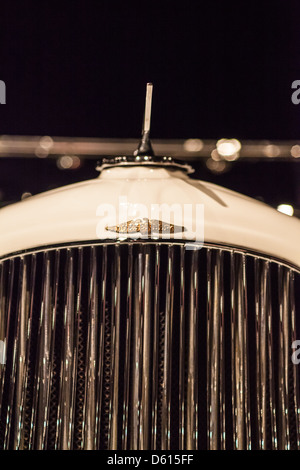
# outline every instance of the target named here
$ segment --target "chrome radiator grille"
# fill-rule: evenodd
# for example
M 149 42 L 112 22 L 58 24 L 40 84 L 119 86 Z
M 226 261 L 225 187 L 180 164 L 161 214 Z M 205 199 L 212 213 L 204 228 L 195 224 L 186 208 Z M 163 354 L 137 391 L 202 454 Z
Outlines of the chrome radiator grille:
M 284 449 L 300 448 L 300 422 L 298 368 L 291 360 L 293 340 L 297 339 L 296 322 L 296 307 L 299 316 L 300 273 L 275 262 L 234 250 L 207 246 L 199 250 L 186 250 L 182 244 L 129 243 L 57 248 L 43 252 L 17 256 L 0 262 L 0 338 L 6 345 L 6 363 L 0 366 L 0 447 L 6 449 Z

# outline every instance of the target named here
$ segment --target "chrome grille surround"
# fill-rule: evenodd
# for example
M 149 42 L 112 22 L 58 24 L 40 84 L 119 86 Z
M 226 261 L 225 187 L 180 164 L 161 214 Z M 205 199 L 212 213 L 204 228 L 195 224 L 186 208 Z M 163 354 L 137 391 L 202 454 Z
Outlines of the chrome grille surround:
M 292 342 L 297 339 L 296 310 L 300 314 L 300 271 L 283 262 L 237 249 L 206 244 L 201 250 L 187 249 L 185 244 L 164 242 L 98 243 L 84 244 L 43 249 L 12 256 L 0 262 L 0 339 L 6 344 L 6 364 L 0 366 L 0 446 L 5 449 L 279 449 L 300 448 L 300 423 L 298 367 L 291 362 Z

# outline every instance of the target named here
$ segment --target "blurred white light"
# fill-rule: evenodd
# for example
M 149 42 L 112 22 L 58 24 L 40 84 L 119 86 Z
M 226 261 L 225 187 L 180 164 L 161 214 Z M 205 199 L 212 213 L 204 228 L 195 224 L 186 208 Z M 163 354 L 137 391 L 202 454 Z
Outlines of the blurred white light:
M 44 158 L 48 157 L 49 153 L 49 149 L 44 148 L 39 146 L 40 147 L 37 147 L 35 151 L 35 155 L 39 158 Z
M 58 167 L 62 169 L 70 169 L 72 167 L 73 161 L 72 157 L 70 156 L 64 156 L 59 158 L 57 164 L 58 162 Z
M 295 158 L 300 158 L 300 145 L 294 145 L 291 149 L 291 155 Z
M 60 157 L 57 161 L 57 165 L 59 169 L 76 169 L 80 167 L 81 163 L 81 161 L 79 157 L 75 156 L 68 156 L 67 155 Z
M 211 158 L 210 158 L 206 161 L 206 165 L 209 170 L 214 173 L 222 173 L 227 169 L 227 165 L 225 161 L 216 161 Z
M 35 151 L 35 155 L 40 158 L 46 158 L 49 154 L 49 152 L 54 143 L 52 138 L 48 136 L 45 136 L 40 139 L 39 144 Z
M 267 145 L 263 150 L 264 155 L 268 157 L 273 158 L 279 156 L 280 152 L 280 150 L 278 146 L 277 145 L 269 144 L 271 145 Z
M 71 157 L 73 158 L 73 164 L 72 169 L 76 169 L 80 167 L 82 162 L 80 158 L 76 156 Z
M 238 160 L 240 156 L 239 152 L 235 153 L 230 155 L 224 156 L 224 159 L 228 161 L 234 161 Z
M 222 159 L 222 158 L 218 152 L 217 149 L 214 149 L 211 153 L 211 158 L 215 161 L 221 161 Z
M 289 216 L 293 216 L 294 212 L 294 207 L 288 204 L 280 204 L 277 208 L 278 211 Z
M 39 143 L 42 148 L 48 150 L 53 146 L 53 139 L 49 136 L 45 136 L 41 138 Z
M 184 150 L 190 152 L 200 152 L 202 149 L 204 144 L 203 144 L 202 140 L 198 139 L 187 139 L 184 143 Z
M 231 161 L 235 160 L 240 157 L 239 156 L 239 152 L 241 149 L 241 143 L 236 139 L 220 139 L 217 143 L 216 145 L 218 153 L 226 160 Z

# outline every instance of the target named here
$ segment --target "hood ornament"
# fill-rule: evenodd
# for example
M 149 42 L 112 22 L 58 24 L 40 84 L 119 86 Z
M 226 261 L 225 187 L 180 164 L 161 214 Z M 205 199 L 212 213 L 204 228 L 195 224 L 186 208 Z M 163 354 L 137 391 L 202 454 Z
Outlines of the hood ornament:
M 164 222 L 160 220 L 144 218 L 139 218 L 137 219 L 133 219 L 115 226 L 107 226 L 104 228 L 108 231 L 114 232 L 122 234 L 135 234 L 140 233 L 144 236 L 167 234 L 181 233 L 187 230 L 185 227 L 172 224 Z
M 117 166 L 129 167 L 133 166 L 164 167 L 173 170 L 178 170 L 183 171 L 190 175 L 195 170 L 189 165 L 179 160 L 175 160 L 171 157 L 163 156 L 155 156 L 151 143 L 150 138 L 151 111 L 152 107 L 152 103 L 153 83 L 147 83 L 146 88 L 145 106 L 142 130 L 142 136 L 137 149 L 133 153 L 133 155 L 122 155 L 105 157 L 101 159 L 96 168 L 97 170 L 101 172 L 106 169 Z
M 150 135 L 151 113 L 152 103 L 153 83 L 147 83 L 146 88 L 146 92 L 145 107 L 143 125 L 142 133 L 142 137 L 138 147 L 133 154 L 135 156 L 154 156 L 154 152 L 151 143 L 150 139 Z

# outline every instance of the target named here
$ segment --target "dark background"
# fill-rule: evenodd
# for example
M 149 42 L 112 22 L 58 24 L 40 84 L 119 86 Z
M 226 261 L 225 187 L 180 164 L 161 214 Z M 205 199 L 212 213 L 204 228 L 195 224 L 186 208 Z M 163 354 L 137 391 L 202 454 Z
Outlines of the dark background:
M 65 136 L 74 137 L 139 138 L 144 104 L 145 85 L 148 80 L 154 83 L 152 126 L 152 138 L 212 138 L 233 137 L 239 139 L 300 140 L 300 105 L 296 106 L 291 103 L 291 83 L 300 78 L 300 6 L 298 0 L 247 2 L 186 0 L 182 2 L 167 1 L 131 2 L 91 0 L 82 1 L 8 0 L 1 3 L 0 22 L 0 79 L 5 81 L 7 89 L 7 104 L 0 106 L 0 134 Z M 300 206 L 299 162 L 238 162 L 225 174 L 214 175 L 201 163 L 196 163 L 196 176 L 262 199 L 273 205 L 284 201 Z M 94 161 L 85 160 L 84 165 L 76 171 L 59 171 L 54 160 L 2 158 L 0 162 L 0 193 L 3 204 L 19 199 L 23 191 L 40 192 L 48 188 L 96 176 Z

